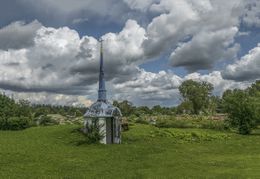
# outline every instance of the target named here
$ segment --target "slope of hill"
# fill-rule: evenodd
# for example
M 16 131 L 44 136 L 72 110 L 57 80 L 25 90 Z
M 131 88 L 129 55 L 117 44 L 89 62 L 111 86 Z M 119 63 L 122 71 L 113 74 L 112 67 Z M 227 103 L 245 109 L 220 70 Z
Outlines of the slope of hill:
M 166 178 L 180 177 L 205 178 L 209 177 L 226 178 L 260 178 L 260 131 L 250 136 L 242 136 L 235 134 L 202 129 L 161 129 L 148 125 L 137 124 L 130 127 L 129 131 L 123 133 L 123 144 L 119 145 L 93 145 L 81 144 L 85 137 L 76 130 L 80 126 L 72 125 L 68 125 L 44 127 L 35 127 L 27 129 L 23 131 L 0 131 L 0 178 L 99 178 L 103 177 L 110 178 L 157 178 L 161 177 Z

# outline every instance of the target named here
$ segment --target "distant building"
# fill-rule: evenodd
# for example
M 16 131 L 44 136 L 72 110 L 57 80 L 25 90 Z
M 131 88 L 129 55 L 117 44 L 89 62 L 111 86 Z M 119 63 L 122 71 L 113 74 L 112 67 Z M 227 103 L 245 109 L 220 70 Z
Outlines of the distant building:
M 117 144 L 121 143 L 121 119 L 122 115 L 120 109 L 114 106 L 110 103 L 108 101 L 106 97 L 106 92 L 104 75 L 103 58 L 103 47 L 102 42 L 101 40 L 100 57 L 100 66 L 99 81 L 98 100 L 88 108 L 84 116 L 85 120 L 84 124 L 85 128 L 85 132 L 88 133 L 88 129 L 92 126 L 98 126 L 100 134 L 104 136 L 101 140 L 100 142 L 104 144 L 111 144 L 115 143 Z

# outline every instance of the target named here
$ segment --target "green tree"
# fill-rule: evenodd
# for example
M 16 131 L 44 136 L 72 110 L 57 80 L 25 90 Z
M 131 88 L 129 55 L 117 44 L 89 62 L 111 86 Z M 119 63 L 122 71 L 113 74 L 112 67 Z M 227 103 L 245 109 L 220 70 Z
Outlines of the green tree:
M 216 113 L 221 113 L 222 111 L 222 101 L 220 97 L 218 96 L 210 96 L 209 101 L 209 103 L 205 112 L 209 114 L 214 115 Z
M 125 100 L 121 102 L 115 101 L 114 100 L 113 105 L 117 107 L 121 110 L 123 116 L 129 116 L 133 113 L 134 109 L 134 107 L 132 103 L 126 100 Z
M 0 129 L 3 130 L 20 130 L 25 129 L 31 126 L 30 125 L 31 120 L 27 117 L 11 117 L 9 118 L 8 118 L 4 120 L 0 120 Z
M 29 127 L 31 119 L 30 106 L 26 105 L 24 105 L 21 103 L 16 103 L 14 100 L 3 94 L 0 94 L 0 130 L 18 130 L 23 129 Z
M 19 110 L 18 114 L 19 112 L 18 116 L 30 117 L 28 118 L 31 119 L 32 119 L 32 110 L 30 102 L 26 100 L 19 100 L 18 104 L 19 106 Z
M 250 97 L 251 96 L 259 97 L 260 95 L 260 80 L 257 80 L 256 82 L 251 85 L 252 86 L 247 89 L 249 93 Z
M 205 82 L 199 82 L 191 80 L 186 80 L 188 81 L 185 81 L 180 85 L 179 90 L 183 98 L 184 102 L 190 102 L 192 106 L 193 110 L 192 112 L 195 114 L 199 114 L 202 110 L 207 108 L 210 101 L 210 97 L 213 89 L 213 85 L 211 83 Z
M 158 114 L 162 114 L 163 110 L 163 108 L 159 105 L 155 105 L 157 106 L 153 106 L 152 111 L 153 113 Z
M 192 102 L 188 101 L 183 101 L 177 108 L 177 114 L 190 114 L 194 113 L 193 110 L 193 106 Z
M 248 91 L 249 90 L 240 90 L 236 89 L 232 91 L 230 90 L 226 91 L 223 95 L 223 99 L 224 107 L 225 110 L 228 114 L 229 118 L 229 122 L 232 126 L 237 128 L 240 134 L 246 135 L 251 133 L 252 130 L 257 127 L 257 124 L 259 124 L 259 105 L 256 101 L 257 98 L 252 97 Z
M 144 106 L 140 106 L 135 109 L 140 112 L 138 113 L 141 114 L 148 114 L 148 115 L 152 114 L 152 110 L 150 109 L 148 108 L 150 107 Z

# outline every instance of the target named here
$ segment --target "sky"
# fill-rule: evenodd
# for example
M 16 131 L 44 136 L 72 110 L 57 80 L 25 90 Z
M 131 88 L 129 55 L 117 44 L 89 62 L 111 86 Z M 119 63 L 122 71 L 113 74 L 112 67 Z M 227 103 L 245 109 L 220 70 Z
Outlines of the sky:
M 0 90 L 17 99 L 25 99 L 35 103 L 40 103 L 58 105 L 89 105 L 95 101 L 97 97 L 99 61 L 99 39 L 104 39 L 104 60 L 107 91 L 109 100 L 128 100 L 139 106 L 144 105 L 151 106 L 155 105 L 172 106 L 179 104 L 181 99 L 178 89 L 182 82 L 188 79 L 211 82 L 214 86 L 214 95 L 221 96 L 225 90 L 237 88 L 244 89 L 260 78 L 260 0 L 237 0 L 231 1 L 221 0 L 85 0 L 0 0 Z

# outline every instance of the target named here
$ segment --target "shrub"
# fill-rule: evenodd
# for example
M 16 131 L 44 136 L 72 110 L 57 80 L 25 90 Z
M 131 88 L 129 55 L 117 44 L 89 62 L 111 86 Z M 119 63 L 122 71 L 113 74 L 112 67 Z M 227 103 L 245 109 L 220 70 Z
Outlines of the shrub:
M 184 115 L 185 116 L 180 117 L 177 119 L 171 116 L 162 118 L 158 120 L 155 126 L 159 127 L 160 128 L 201 128 L 205 129 L 224 130 L 228 130 L 229 128 L 228 124 L 225 121 L 221 120 L 213 120 L 206 116 Z
M 127 122 L 123 122 L 121 125 L 123 131 L 128 131 L 129 129 L 129 124 Z
M 98 123 L 98 120 L 94 120 L 92 124 L 90 125 L 86 125 L 85 131 L 87 131 L 83 134 L 86 136 L 86 140 L 85 142 L 89 144 L 98 143 L 99 143 L 101 139 L 103 139 L 105 134 L 101 132 L 100 133 L 100 129 L 104 126 Z
M 190 128 L 194 127 L 190 121 L 186 120 L 173 120 L 165 119 L 163 120 L 158 120 L 155 126 L 161 128 Z
M 221 120 L 202 120 L 200 123 L 200 128 L 207 129 L 211 129 L 223 131 L 224 130 L 228 130 L 229 128 L 228 122 L 227 124 L 225 121 Z
M 256 128 L 259 121 L 258 110 L 258 104 L 254 102 L 254 98 L 250 97 L 248 93 L 246 91 L 238 90 L 233 90 L 235 91 L 230 91 L 226 92 L 223 96 L 225 109 L 228 114 L 229 118 L 228 121 L 230 125 L 237 128 L 239 133 L 245 135 L 250 134 L 252 130 L 252 129 Z
M 137 115 L 130 115 L 130 116 L 126 118 L 128 119 L 124 119 L 130 122 L 134 122 L 137 117 L 135 116 Z
M 30 121 L 28 117 L 9 117 L 11 118 L 3 119 L 3 117 L 0 121 L 0 129 L 3 130 L 20 130 L 25 129 L 29 127 L 30 127 Z
M 49 116 L 45 115 L 42 115 L 38 117 L 38 119 L 37 117 L 35 121 L 37 125 L 46 126 L 55 125 L 59 124 L 59 122 L 53 119 Z
M 139 117 L 135 122 L 135 123 L 144 124 L 148 124 L 150 123 L 146 120 Z

